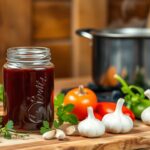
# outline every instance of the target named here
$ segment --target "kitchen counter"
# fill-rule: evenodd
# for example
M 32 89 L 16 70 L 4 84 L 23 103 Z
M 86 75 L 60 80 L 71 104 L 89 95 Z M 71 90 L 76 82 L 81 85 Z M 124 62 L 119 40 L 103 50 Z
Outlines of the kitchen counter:
M 55 79 L 55 95 L 59 93 L 62 89 L 74 87 L 76 87 L 81 84 L 85 85 L 90 82 L 92 82 L 92 79 L 89 77 L 81 77 L 79 78 L 69 78 L 59 79 Z M 2 109 L 2 104 L 0 101 L 0 115 L 4 114 L 2 113 L 3 107 Z
M 17 139 L 7 140 L 3 138 L 0 138 L 0 150 L 39 150 L 37 149 L 44 150 L 129 150 L 133 149 L 146 150 L 150 150 L 150 126 L 148 126 L 144 125 L 141 121 L 135 121 L 134 126 L 134 128 L 130 133 L 126 134 L 111 134 L 107 133 L 101 137 L 92 139 L 76 136 L 67 137 L 66 140 L 62 141 L 55 140 L 43 140 L 41 136 L 42 135 L 34 134 L 30 134 L 29 138 L 25 139 Z M 90 77 L 86 77 L 86 78 L 63 79 L 56 80 L 55 85 L 55 92 L 56 94 L 60 92 L 62 88 L 76 87 L 80 84 L 86 85 L 87 83 L 92 81 Z
M 55 81 L 55 94 L 57 94 L 63 89 L 67 88 L 76 87 L 80 85 L 81 84 L 86 85 L 90 82 L 92 82 L 92 81 L 91 77 L 82 77 L 78 78 L 71 78 L 57 79 Z

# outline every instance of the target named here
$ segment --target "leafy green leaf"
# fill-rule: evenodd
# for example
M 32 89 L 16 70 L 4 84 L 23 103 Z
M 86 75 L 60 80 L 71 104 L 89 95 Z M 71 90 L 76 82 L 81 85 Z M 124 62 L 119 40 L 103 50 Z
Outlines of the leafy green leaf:
M 78 120 L 76 116 L 73 114 L 69 114 L 69 118 L 68 122 L 72 124 L 78 124 Z
M 7 139 L 11 139 L 13 135 L 14 136 L 23 138 L 27 136 L 28 136 L 28 134 L 22 133 L 19 132 L 13 129 L 13 125 L 14 127 L 13 122 L 13 121 L 10 120 L 10 122 L 9 120 L 5 126 L 0 125 L 0 136 L 2 136 Z
M 54 120 L 53 125 L 55 128 L 59 128 L 64 122 L 68 122 L 72 124 L 77 124 L 78 122 L 78 120 L 76 116 L 72 114 L 69 113 L 74 109 L 74 105 L 73 104 L 69 104 L 64 106 L 64 94 L 61 93 L 59 94 L 55 97 L 54 104 L 56 112 L 57 118 L 58 119 Z M 43 122 L 43 125 L 40 130 L 41 134 L 42 134 L 50 130 L 50 128 L 47 122 Z
M 78 121 L 77 117 L 73 114 L 64 114 L 62 117 L 62 119 L 66 122 L 68 122 L 72 124 L 77 124 L 78 122 Z
M 43 134 L 46 132 L 50 131 L 50 129 L 49 128 L 41 127 L 40 129 L 40 133 Z
M 53 124 L 55 128 L 59 128 L 60 125 L 58 121 L 54 120 L 54 123 Z
M 62 115 L 64 113 L 64 109 L 63 106 L 59 106 L 61 107 L 58 107 L 57 111 L 57 115 L 58 117 Z
M 49 122 L 47 121 L 43 121 L 43 125 L 45 128 L 49 128 Z
M 7 131 L 7 132 L 4 133 L 4 138 L 9 139 L 13 138 L 12 137 L 11 133 Z
M 73 104 L 69 104 L 65 106 L 64 107 L 64 111 L 68 112 L 72 112 L 74 108 L 74 105 Z
M 13 121 L 11 119 L 10 122 L 9 120 L 5 126 L 7 129 L 13 129 Z
M 40 133 L 43 134 L 46 132 L 51 130 L 50 125 L 49 127 L 49 122 L 47 121 L 43 121 L 43 125 L 40 129 Z
M 61 106 L 63 104 L 64 100 L 64 94 L 61 93 L 57 95 L 54 100 L 54 106 L 57 107 Z

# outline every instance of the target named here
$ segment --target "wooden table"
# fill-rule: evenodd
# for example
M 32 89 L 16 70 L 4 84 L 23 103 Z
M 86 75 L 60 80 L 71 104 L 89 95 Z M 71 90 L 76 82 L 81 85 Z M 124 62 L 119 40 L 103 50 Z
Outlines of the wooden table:
M 1 138 L 0 139 L 0 150 L 52 150 L 129 150 L 133 149 L 146 150 L 150 150 L 150 126 L 148 126 L 144 125 L 141 121 L 135 121 L 134 126 L 134 128 L 130 133 L 126 134 L 112 134 L 106 133 L 100 138 L 88 139 L 90 138 L 85 138 L 78 136 L 71 137 L 67 137 L 67 139 L 63 141 L 53 140 L 49 140 L 47 141 L 42 139 L 41 135 L 34 134 L 30 134 L 29 138 L 22 140 L 24 139 L 16 139 L 8 140 Z M 92 80 L 88 77 L 84 78 L 76 79 L 66 79 L 56 80 L 55 85 L 55 92 L 58 93 L 62 88 L 75 87 L 81 84 L 85 85 Z
M 71 78 L 57 79 L 55 81 L 55 95 L 59 93 L 60 92 L 62 91 L 60 90 L 67 88 L 76 87 L 81 84 L 86 85 L 88 84 L 86 83 L 92 82 L 92 79 L 89 77 L 82 77 L 78 78 Z M 3 109 L 1 101 L 0 104 L 0 115 L 3 115 Z
M 89 82 L 93 82 L 92 81 L 91 77 L 81 77 L 79 78 L 68 78 L 64 79 L 66 78 L 62 79 L 59 79 L 55 80 L 55 94 L 59 93 L 62 89 L 66 88 L 77 87 L 81 84 L 83 85 L 87 85 Z

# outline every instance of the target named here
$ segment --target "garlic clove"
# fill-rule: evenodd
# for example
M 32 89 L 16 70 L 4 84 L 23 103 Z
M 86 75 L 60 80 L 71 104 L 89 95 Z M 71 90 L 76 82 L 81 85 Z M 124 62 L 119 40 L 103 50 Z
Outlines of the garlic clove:
M 66 138 L 66 136 L 63 130 L 57 129 L 56 128 L 56 133 L 55 137 L 59 140 L 62 140 Z
M 106 131 L 112 133 L 126 133 L 130 131 L 133 127 L 133 123 L 132 119 L 128 116 L 124 114 L 123 115 L 122 108 L 124 103 L 124 99 L 120 98 L 117 103 L 115 111 L 113 113 L 107 114 L 103 117 L 102 121 L 104 124 L 106 128 Z
M 42 136 L 45 140 L 49 140 L 55 138 L 56 130 L 53 130 L 49 131 L 43 134 Z
M 79 135 L 79 131 L 78 130 L 77 125 L 74 125 L 67 127 L 65 131 L 67 136 L 68 134 L 69 136 L 73 135 L 76 136 L 74 135 Z
M 150 125 L 150 107 L 147 108 L 142 112 L 141 117 L 142 120 L 145 124 Z
M 84 120 L 82 121 L 78 124 L 78 130 L 81 136 L 92 138 L 95 137 L 99 137 L 105 133 L 105 127 L 103 123 L 97 119 L 95 117 L 93 113 L 93 109 L 92 107 L 88 107 L 87 109 L 88 113 L 88 117 Z

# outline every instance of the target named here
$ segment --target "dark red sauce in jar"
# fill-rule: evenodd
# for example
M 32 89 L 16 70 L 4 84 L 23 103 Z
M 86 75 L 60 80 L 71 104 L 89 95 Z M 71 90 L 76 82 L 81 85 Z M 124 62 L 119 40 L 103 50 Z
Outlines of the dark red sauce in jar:
M 7 57 L 8 62 L 4 66 L 3 70 L 4 82 L 4 90 L 6 99 L 5 103 L 7 115 L 4 117 L 4 121 L 13 120 L 15 127 L 20 129 L 31 130 L 36 130 L 41 127 L 44 120 L 48 120 L 52 124 L 54 116 L 53 100 L 54 84 L 54 65 L 50 62 L 49 49 L 45 48 L 13 48 L 8 50 Z M 15 58 L 9 58 L 11 54 Z M 16 54 L 13 54 L 15 50 Z

